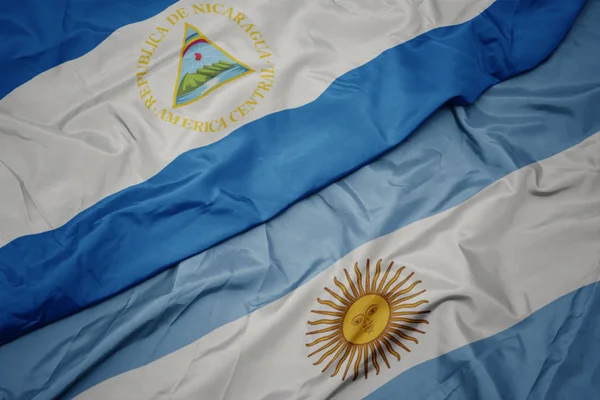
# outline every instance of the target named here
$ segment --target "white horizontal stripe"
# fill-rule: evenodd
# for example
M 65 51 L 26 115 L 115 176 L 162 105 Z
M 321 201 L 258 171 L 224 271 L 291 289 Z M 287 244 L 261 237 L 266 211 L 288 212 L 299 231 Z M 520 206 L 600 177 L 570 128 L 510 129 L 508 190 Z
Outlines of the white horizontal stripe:
M 272 53 L 270 59 L 275 67 L 275 84 L 256 109 L 239 121 L 216 133 L 199 133 L 162 121 L 143 106 L 135 79 L 136 67 L 144 42 L 157 26 L 171 28 L 151 58 L 150 86 L 161 107 L 170 108 L 183 35 L 183 22 L 171 27 L 164 19 L 181 7 L 191 10 L 192 1 L 180 2 L 151 19 L 121 28 L 88 54 L 44 73 L 16 89 L 0 102 L 0 246 L 19 236 L 41 232 L 59 227 L 80 212 L 109 195 L 150 178 L 183 152 L 219 140 L 239 126 L 273 112 L 302 105 L 314 100 L 338 76 L 374 58 L 383 51 L 437 27 L 462 23 L 474 17 L 490 5 L 494 0 L 403 0 L 362 2 L 354 0 L 300 2 L 292 0 L 263 1 L 230 2 L 236 12 L 243 12 L 262 34 Z M 247 33 L 232 20 L 222 15 L 198 14 L 184 19 L 240 60 L 259 70 L 265 63 L 258 56 Z M 260 81 L 259 73 L 255 73 L 222 87 L 199 102 L 173 110 L 201 122 L 225 115 L 248 99 Z
M 363 397 L 408 368 L 508 328 L 559 297 L 600 278 L 600 134 L 596 134 L 577 146 L 555 156 L 512 173 L 455 208 L 420 221 L 362 246 L 297 290 L 248 316 L 222 327 L 192 344 L 150 364 L 110 379 L 79 395 L 80 399 L 178 399 L 201 398 L 213 399 L 330 398 L 350 399 Z M 319 308 L 316 297 L 329 298 L 323 290 L 325 286 L 335 289 L 334 276 L 344 282 L 342 268 L 351 269 L 355 261 L 368 259 L 394 260 L 413 272 L 427 291 L 422 297 L 429 300 L 432 312 L 427 317 L 426 334 L 418 337 L 420 344 L 407 343 L 411 353 L 402 352 L 400 363 L 390 356 L 392 369 L 384 368 L 377 377 L 371 369 L 368 378 L 341 385 L 340 376 L 332 378 L 313 365 L 306 347 L 307 320 L 315 318 L 308 310 Z

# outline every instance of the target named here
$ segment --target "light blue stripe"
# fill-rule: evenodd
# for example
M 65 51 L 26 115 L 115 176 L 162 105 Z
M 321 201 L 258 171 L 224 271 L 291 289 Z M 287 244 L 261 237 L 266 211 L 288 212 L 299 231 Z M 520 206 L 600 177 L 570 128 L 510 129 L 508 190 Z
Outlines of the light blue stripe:
M 302 107 L 273 114 L 246 125 L 215 144 L 185 153 L 150 180 L 122 191 L 101 201 L 58 229 L 17 239 L 0 249 L 0 344 L 100 301 L 157 274 L 173 264 L 270 218 L 301 198 L 347 174 L 403 140 L 445 101 L 452 100 L 462 102 L 472 101 L 486 88 L 500 80 L 534 66 L 556 47 L 583 4 L 583 0 L 516 0 L 496 2 L 482 14 L 465 24 L 437 29 L 385 52 L 367 64 L 340 77 L 315 101 Z
M 44 328 L 0 348 L 0 385 L 8 399 L 47 399 L 63 394 L 68 398 L 109 377 L 152 361 L 192 342 L 219 327 L 280 298 L 304 283 L 358 246 L 415 221 L 455 206 L 503 176 L 527 164 L 553 155 L 580 142 L 600 129 L 600 118 L 596 105 L 600 103 L 600 60 L 593 51 L 600 46 L 600 35 L 595 28 L 600 21 L 600 1 L 587 6 L 573 31 L 549 61 L 532 72 L 498 85 L 486 92 L 473 106 L 445 108 L 436 113 L 415 135 L 388 154 L 345 179 L 296 205 L 272 221 L 213 248 L 108 301 Z
M 368 400 L 386 400 L 400 398 L 406 399 L 449 400 L 505 400 L 509 399 L 580 400 L 600 399 L 600 308 L 600 284 L 596 283 L 571 293 L 551 303 L 512 328 L 480 341 L 471 344 L 419 365 L 403 373 L 367 397 Z
M 154 16 L 173 4 L 175 0 L 53 0 L 49 1 L 39 0 L 2 0 L 0 6 L 0 99 L 22 84 L 28 81 L 37 75 L 63 63 L 79 57 L 92 50 L 116 30 L 122 27 Z

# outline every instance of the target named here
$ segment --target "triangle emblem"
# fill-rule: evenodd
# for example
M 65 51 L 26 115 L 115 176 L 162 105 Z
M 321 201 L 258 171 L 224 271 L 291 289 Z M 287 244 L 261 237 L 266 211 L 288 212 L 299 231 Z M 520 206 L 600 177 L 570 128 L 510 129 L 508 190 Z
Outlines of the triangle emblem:
M 179 64 L 173 102 L 173 107 L 180 107 L 194 102 L 206 96 L 218 88 L 254 71 L 248 66 L 235 58 L 211 41 L 195 27 L 186 23 L 184 29 L 184 35 L 182 47 L 179 57 Z

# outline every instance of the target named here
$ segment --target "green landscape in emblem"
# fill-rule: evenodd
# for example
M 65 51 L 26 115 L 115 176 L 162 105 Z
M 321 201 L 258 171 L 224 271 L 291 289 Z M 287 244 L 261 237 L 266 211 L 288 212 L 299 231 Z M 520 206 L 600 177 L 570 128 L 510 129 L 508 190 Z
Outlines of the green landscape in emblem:
M 219 61 L 210 65 L 206 65 L 199 69 L 194 73 L 187 73 L 182 79 L 177 91 L 177 96 L 182 96 L 193 91 L 224 72 L 231 69 L 236 66 L 236 64 L 223 61 Z

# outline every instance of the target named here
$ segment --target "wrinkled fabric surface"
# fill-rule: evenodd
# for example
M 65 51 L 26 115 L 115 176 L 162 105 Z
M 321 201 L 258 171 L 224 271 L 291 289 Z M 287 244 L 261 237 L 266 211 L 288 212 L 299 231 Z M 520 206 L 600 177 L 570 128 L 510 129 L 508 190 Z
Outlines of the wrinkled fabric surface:
M 422 381 L 437 382 L 429 375 L 420 382 L 403 383 L 402 373 L 411 367 L 509 328 L 557 299 L 600 279 L 600 132 L 582 142 L 553 156 L 522 168 L 493 183 L 457 206 L 365 243 L 289 294 L 204 336 L 193 343 L 144 366 L 111 378 L 76 397 L 88 400 L 141 400 L 161 398 L 166 392 L 172 400 L 183 400 L 197 396 L 222 399 L 248 398 L 253 399 L 289 398 L 298 399 L 360 399 L 398 375 L 400 382 L 395 391 L 406 390 L 415 398 L 426 398 L 441 389 Z M 369 290 L 386 297 L 395 292 L 401 297 L 389 302 L 391 321 L 407 323 L 394 340 L 376 329 L 393 329 L 392 323 L 369 325 L 363 337 L 378 345 L 379 370 L 364 355 L 365 349 L 350 336 L 356 328 L 348 328 L 348 318 L 354 321 L 352 308 L 361 308 L 370 303 L 381 310 L 386 304 L 360 294 L 377 278 L 376 266 L 380 263 L 379 288 Z M 523 380 L 515 383 L 513 390 L 517 398 L 535 372 L 541 356 L 548 355 L 535 348 L 527 348 L 529 367 L 522 372 Z M 339 298 L 325 292 L 324 286 L 341 293 L 335 279 L 356 295 L 348 312 Z M 459 355 L 457 363 L 440 363 L 432 367 L 448 374 L 463 366 Z M 549 336 L 542 338 L 546 343 L 561 322 L 559 313 L 556 320 L 549 320 Z M 569 335 L 558 330 L 558 341 L 568 341 Z M 335 316 L 344 317 L 344 327 L 335 324 Z M 327 353 L 332 342 L 339 355 Z M 322 373 L 322 369 L 337 358 L 338 362 Z M 386 317 L 375 310 L 376 321 Z M 511 351 L 509 347 L 499 351 L 499 356 Z M 581 371 L 581 377 L 589 376 L 590 371 Z M 345 339 L 335 335 L 342 330 Z M 589 390 L 590 382 L 580 390 Z M 362 313 L 365 319 L 374 314 Z
M 81 56 L 95 47 L 117 29 L 125 25 L 137 22 L 152 16 L 174 3 L 174 0 L 145 0 L 142 7 L 137 1 L 109 0 L 98 1 L 80 0 L 55 0 L 51 2 L 42 2 L 34 0 L 23 0 L 18 2 L 3 1 L 0 16 L 0 74 L 3 78 L 0 82 L 0 99 L 22 84 L 53 67 Z
M 473 106 L 442 108 L 411 138 L 372 164 L 300 203 L 272 221 L 206 251 L 105 302 L 0 347 L 0 394 L 9 399 L 70 397 L 110 377 L 148 363 L 189 344 L 216 329 L 266 305 L 301 286 L 357 246 L 406 225 L 455 206 L 507 174 L 530 163 L 549 157 L 577 144 L 600 129 L 597 107 L 600 102 L 600 60 L 594 51 L 600 43 L 596 27 L 600 17 L 600 1 L 589 2 L 572 32 L 552 57 L 536 70 L 498 85 L 486 92 Z M 432 385 L 429 376 L 441 385 L 436 398 L 479 398 L 484 393 L 493 398 L 548 398 L 568 398 L 568 393 L 593 393 L 598 364 L 592 348 L 597 332 L 595 285 L 562 298 L 510 330 L 409 370 L 398 377 L 398 385 Z M 539 377 L 545 384 L 536 386 L 536 369 L 526 379 L 515 367 L 541 364 L 547 373 Z M 394 382 L 372 395 L 384 398 L 399 389 Z M 510 383 L 492 392 L 489 386 L 504 379 Z M 526 382 L 516 386 L 511 379 L 519 378 Z M 522 344 L 510 351 L 520 336 Z M 564 268 L 577 268 L 575 261 Z M 510 290 L 499 284 L 498 290 Z
M 594 355 L 600 348 L 600 284 L 596 283 L 573 292 L 548 305 L 512 328 L 486 339 L 474 343 L 417 366 L 401 375 L 366 398 L 371 399 L 394 399 L 399 390 L 410 391 L 415 399 L 441 400 L 486 399 L 494 400 L 513 399 L 546 399 L 559 400 L 600 398 L 600 382 L 598 378 L 600 363 Z M 429 388 L 427 395 L 420 395 Z
M 383 53 L 364 65 L 339 77 L 316 100 L 301 107 L 269 115 L 245 125 L 217 143 L 182 154 L 152 178 L 107 197 L 77 215 L 66 224 L 49 231 L 20 237 L 0 248 L 0 339 L 3 343 L 101 301 L 158 273 L 178 262 L 270 218 L 298 200 L 354 170 L 402 141 L 441 105 L 448 101 L 470 103 L 485 89 L 497 82 L 535 66 L 554 50 L 570 27 L 584 1 L 541 0 L 497 1 L 475 18 L 462 24 L 433 30 Z M 21 190 L 21 179 L 10 166 L 4 175 Z M 3 100 L 4 104 L 17 92 L 18 88 Z M 45 132 L 43 127 L 35 125 L 35 132 Z M 21 140 L 17 134 L 10 136 L 11 140 Z M 26 191 L 24 202 L 31 202 Z

